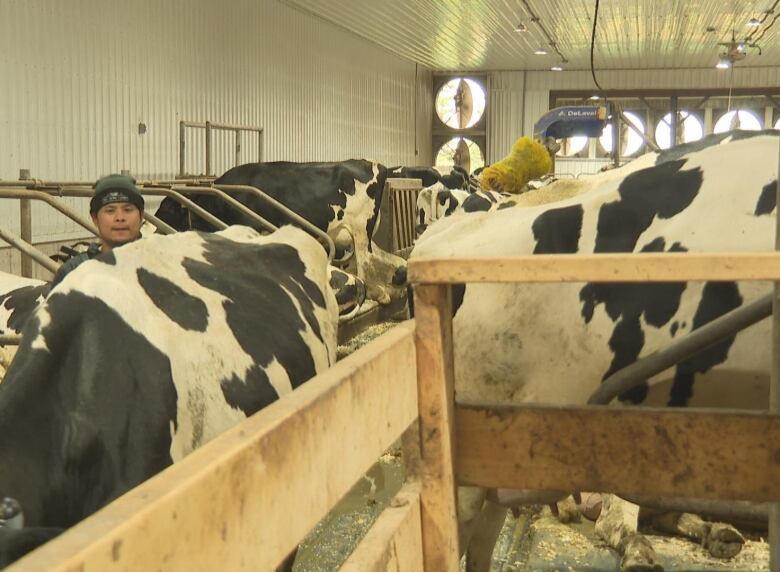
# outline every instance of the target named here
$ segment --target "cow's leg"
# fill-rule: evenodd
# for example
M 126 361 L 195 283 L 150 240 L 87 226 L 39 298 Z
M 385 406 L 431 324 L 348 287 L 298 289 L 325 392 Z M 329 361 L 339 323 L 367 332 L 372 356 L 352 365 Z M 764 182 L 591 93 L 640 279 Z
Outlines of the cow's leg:
M 707 522 L 697 515 L 687 513 L 671 512 L 662 514 L 653 518 L 653 525 L 666 532 L 687 537 L 700 543 L 713 556 L 717 558 L 731 558 L 739 554 L 745 542 L 744 537 L 736 528 L 728 524 Z
M 474 535 L 479 522 L 486 494 L 486 489 L 478 487 L 458 487 L 457 494 L 459 534 L 459 538 L 461 557 L 465 552 L 471 539 Z
M 488 500 L 484 504 L 466 551 L 466 572 L 489 572 L 491 568 L 492 556 L 500 533 L 506 519 L 507 509 Z
M 281 564 L 277 567 L 275 572 L 292 572 L 294 563 L 297 556 L 298 547 L 289 554 Z
M 595 530 L 599 537 L 622 555 L 621 566 L 622 572 L 660 572 L 664 569 L 658 564 L 655 552 L 648 540 L 637 532 L 639 507 L 611 494 L 604 495 L 601 513 L 595 525 Z

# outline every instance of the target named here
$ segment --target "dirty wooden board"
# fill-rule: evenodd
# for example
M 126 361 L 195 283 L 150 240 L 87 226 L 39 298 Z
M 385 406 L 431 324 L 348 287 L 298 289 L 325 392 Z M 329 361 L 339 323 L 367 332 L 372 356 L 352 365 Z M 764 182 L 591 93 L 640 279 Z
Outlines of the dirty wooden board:
M 408 484 L 395 496 L 351 555 L 339 570 L 343 572 L 417 572 L 422 569 L 422 549 L 419 484 Z
M 780 253 L 731 253 L 709 254 L 687 252 L 683 253 L 584 254 L 580 255 L 561 254 L 506 257 L 454 258 L 419 258 L 410 260 L 408 264 L 408 275 L 410 283 L 447 284 L 490 282 L 655 282 L 701 280 L 780 280 Z
M 151 570 L 272 570 L 418 416 L 412 322 L 402 324 L 239 425 L 220 436 L 9 568 L 9 572 L 56 571 L 101 572 Z
M 454 381 L 452 347 L 451 294 L 449 286 L 426 285 L 415 287 L 415 340 L 417 359 L 420 449 L 421 459 L 420 465 L 423 551 L 425 571 L 452 572 L 459 569 L 458 531 L 453 460 L 453 435 Z
M 456 436 L 456 471 L 460 483 L 506 488 L 605 491 L 620 493 L 763 501 L 780 500 L 780 416 L 758 413 L 606 407 L 498 406 L 491 407 L 458 405 L 455 414 Z

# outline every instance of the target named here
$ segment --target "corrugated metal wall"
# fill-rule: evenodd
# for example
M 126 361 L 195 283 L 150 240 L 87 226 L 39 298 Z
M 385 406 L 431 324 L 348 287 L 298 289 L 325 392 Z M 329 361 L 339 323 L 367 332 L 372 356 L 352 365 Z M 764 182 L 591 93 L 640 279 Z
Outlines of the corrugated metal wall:
M 337 160 L 355 157 L 374 158 L 388 165 L 430 163 L 431 73 L 325 21 L 271 0 L 169 0 L 165 2 L 106 0 L 1 0 L 0 5 L 0 67 L 3 79 L 0 91 L 0 179 L 15 179 L 20 168 L 30 168 L 34 177 L 61 180 L 89 180 L 126 168 L 139 178 L 169 178 L 178 171 L 178 122 L 182 120 L 216 122 L 264 127 L 264 160 Z M 45 208 L 34 208 L 34 233 L 37 240 L 52 240 L 84 234 Z M 214 168 L 216 173 L 232 165 L 235 142 L 233 132 L 216 132 Z M 189 130 L 186 167 L 194 173 L 203 172 L 202 135 Z M 0 223 L 18 228 L 18 206 L 0 203 Z M 242 159 L 256 160 L 256 142 L 245 140 Z M 145 123 L 147 133 L 139 134 L 139 123 Z M 421 153 L 415 158 L 415 135 Z M 417 125 L 413 122 L 417 96 Z
M 506 155 L 513 141 L 518 137 L 532 134 L 534 123 L 549 109 L 549 91 L 556 90 L 595 88 L 590 71 L 555 72 L 523 71 L 491 73 L 491 86 L 500 86 L 498 95 L 491 90 L 491 129 L 489 133 L 488 149 L 490 162 L 499 160 Z M 621 70 L 597 71 L 597 78 L 603 89 L 665 89 L 749 87 L 780 87 L 780 68 L 772 67 L 757 68 L 735 68 L 730 71 L 702 69 L 672 70 Z

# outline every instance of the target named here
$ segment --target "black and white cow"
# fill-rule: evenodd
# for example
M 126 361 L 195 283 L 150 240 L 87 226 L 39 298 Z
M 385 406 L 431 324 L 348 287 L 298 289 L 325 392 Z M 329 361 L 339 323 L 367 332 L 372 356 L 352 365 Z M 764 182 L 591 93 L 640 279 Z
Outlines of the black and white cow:
M 20 501 L 27 528 L 18 531 L 0 527 L 0 566 L 75 523 L 330 366 L 336 359 L 337 302 L 328 285 L 327 256 L 317 240 L 290 225 L 264 238 L 249 228 L 236 226 L 214 234 L 190 232 L 145 238 L 82 264 L 56 287 L 25 325 L 23 341 L 0 389 L 0 496 Z
M 417 220 L 416 231 L 418 236 L 424 232 L 432 223 L 441 218 L 449 216 L 457 212 L 484 212 L 512 206 L 516 203 L 514 195 L 479 189 L 473 192 L 468 191 L 447 189 L 442 183 L 437 183 L 429 187 L 423 189 L 418 193 L 416 204 Z
M 380 250 L 371 240 L 377 227 L 381 200 L 387 175 L 387 169 L 381 164 L 364 160 L 349 160 L 340 162 L 316 163 L 271 162 L 246 164 L 231 169 L 216 180 L 214 184 L 255 186 L 286 206 L 331 236 L 339 247 L 347 237 L 354 251 L 354 265 L 350 267 L 366 285 L 369 297 L 384 305 L 406 300 L 405 284 L 397 284 L 396 272 L 400 269 L 405 276 L 405 260 Z M 214 230 L 209 224 L 188 212 L 173 200 L 165 198 L 156 213 L 158 217 L 178 230 L 193 228 L 199 230 Z M 228 224 L 241 224 L 254 228 L 257 224 L 216 197 L 197 194 L 189 198 Z M 291 223 L 282 213 L 254 195 L 235 191 L 227 191 L 232 197 L 278 226 Z
M 49 287 L 48 283 L 35 279 L 22 277 L 6 273 L 0 271 L 0 334 L 19 334 L 27 320 L 48 293 Z M 16 346 L 0 346 L 0 382 L 16 351 Z
M 581 180 L 578 193 L 555 203 L 444 218 L 429 227 L 416 244 L 410 258 L 501 256 L 566 253 L 774 251 L 779 139 L 777 131 L 722 134 L 656 154 L 646 154 L 626 166 Z M 471 284 L 454 287 L 455 386 L 459 402 L 584 404 L 605 378 L 639 358 L 656 351 L 719 316 L 770 292 L 770 285 L 752 282 L 676 282 L 652 284 Z M 760 323 L 705 350 L 620 397 L 623 402 L 637 404 L 761 409 L 767 407 L 771 335 L 769 323 Z M 615 546 L 624 536 L 604 528 L 609 519 L 600 519 L 597 530 Z M 471 490 L 461 494 L 463 522 L 472 522 L 465 506 L 482 492 Z M 644 557 L 626 554 L 624 564 Z M 621 510 L 617 501 L 609 509 Z
M 429 167 L 421 166 L 407 167 L 393 167 L 388 170 L 388 178 L 402 178 L 421 179 L 423 187 L 429 187 L 439 182 L 448 189 L 453 189 L 468 190 L 470 178 L 466 170 L 458 166 L 446 167 L 439 166 Z

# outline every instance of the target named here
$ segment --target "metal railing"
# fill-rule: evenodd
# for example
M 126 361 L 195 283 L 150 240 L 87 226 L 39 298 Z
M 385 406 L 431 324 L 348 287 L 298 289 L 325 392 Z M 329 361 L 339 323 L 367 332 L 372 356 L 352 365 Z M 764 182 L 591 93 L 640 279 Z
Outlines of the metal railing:
M 241 132 L 257 133 L 258 152 L 257 161 L 262 163 L 263 151 L 263 127 L 245 126 L 208 122 L 179 121 L 179 177 L 191 176 L 186 174 L 185 162 L 186 148 L 186 128 L 193 128 L 205 129 L 205 173 L 207 177 L 212 175 L 213 138 L 212 134 L 213 130 L 231 131 L 235 132 L 235 145 L 234 149 L 235 165 L 241 164 Z

